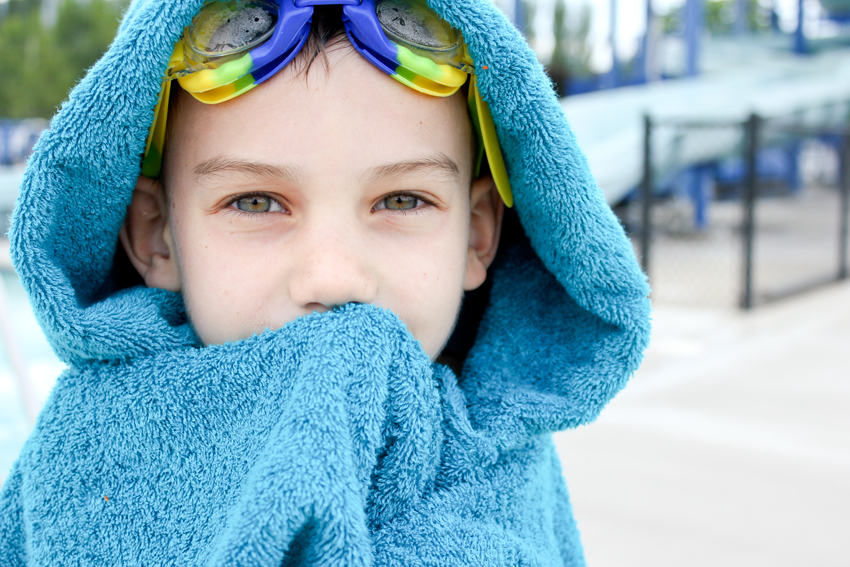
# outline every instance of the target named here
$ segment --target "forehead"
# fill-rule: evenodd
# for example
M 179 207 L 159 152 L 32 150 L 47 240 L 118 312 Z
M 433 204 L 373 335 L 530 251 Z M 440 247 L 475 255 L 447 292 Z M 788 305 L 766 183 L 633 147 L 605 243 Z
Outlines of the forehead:
M 169 119 L 171 129 L 166 147 L 168 170 L 173 167 L 175 157 L 178 164 L 194 165 L 214 157 L 238 158 L 299 166 L 306 170 L 367 168 L 396 159 L 415 159 L 437 153 L 448 155 L 461 167 L 461 177 L 471 178 L 472 130 L 465 99 L 461 91 L 446 99 L 424 95 L 399 83 L 371 65 L 347 44 L 327 51 L 327 62 L 315 61 L 309 73 L 292 64 L 266 82 L 240 97 L 217 105 L 204 105 L 182 92 Z

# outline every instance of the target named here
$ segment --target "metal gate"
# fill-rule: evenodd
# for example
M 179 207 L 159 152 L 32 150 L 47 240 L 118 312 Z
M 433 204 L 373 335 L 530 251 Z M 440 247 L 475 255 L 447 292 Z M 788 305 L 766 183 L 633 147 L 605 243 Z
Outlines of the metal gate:
M 649 276 L 655 302 L 746 309 L 848 277 L 848 224 L 850 220 L 850 185 L 847 172 L 850 165 L 850 104 L 838 104 L 769 119 L 753 114 L 744 122 L 723 121 L 657 120 L 645 116 L 643 186 L 617 210 L 635 244 L 642 266 Z

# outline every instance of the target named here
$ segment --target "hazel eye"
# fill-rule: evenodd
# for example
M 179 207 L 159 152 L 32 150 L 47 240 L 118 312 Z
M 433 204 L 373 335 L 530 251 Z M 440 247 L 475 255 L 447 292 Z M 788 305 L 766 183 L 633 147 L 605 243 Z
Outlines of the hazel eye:
M 233 206 L 237 209 L 245 212 L 254 213 L 276 212 L 282 210 L 280 204 L 274 199 L 265 195 L 248 195 L 234 201 Z
M 407 210 L 414 209 L 420 201 L 419 199 L 411 195 L 399 194 L 387 197 L 381 202 L 384 208 L 391 210 Z

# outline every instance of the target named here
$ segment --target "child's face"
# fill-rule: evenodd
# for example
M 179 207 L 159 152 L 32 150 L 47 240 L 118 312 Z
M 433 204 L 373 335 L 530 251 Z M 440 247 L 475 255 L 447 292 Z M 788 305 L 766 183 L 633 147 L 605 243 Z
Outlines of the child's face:
M 290 68 L 248 94 L 219 105 L 204 105 L 183 94 L 167 145 L 167 198 L 152 181 L 140 180 L 121 240 L 148 285 L 182 291 L 193 326 L 204 344 L 220 344 L 279 327 L 299 316 L 354 302 L 374 304 L 396 312 L 432 358 L 436 357 L 453 329 L 463 292 L 482 284 L 498 243 L 501 203 L 488 177 L 472 182 L 472 131 L 462 94 L 443 99 L 419 94 L 386 76 L 349 49 L 331 50 L 327 74 L 318 65 L 305 77 Z M 149 236 L 145 224 L 156 225 Z

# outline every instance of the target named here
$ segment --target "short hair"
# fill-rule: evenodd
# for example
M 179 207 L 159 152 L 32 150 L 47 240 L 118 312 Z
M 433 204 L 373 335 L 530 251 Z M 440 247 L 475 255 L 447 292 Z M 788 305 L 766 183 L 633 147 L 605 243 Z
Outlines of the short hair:
M 321 5 L 314 8 L 310 32 L 302 49 L 291 64 L 300 67 L 299 71 L 308 74 L 315 60 L 320 58 L 327 71 L 327 63 L 326 52 L 338 48 L 354 49 L 347 39 L 342 19 L 343 7 L 339 5 Z

